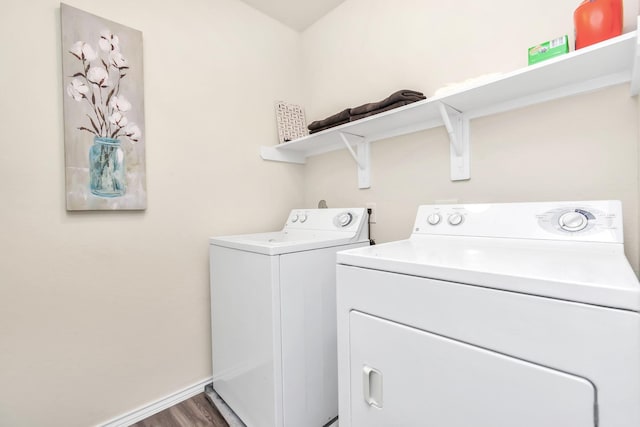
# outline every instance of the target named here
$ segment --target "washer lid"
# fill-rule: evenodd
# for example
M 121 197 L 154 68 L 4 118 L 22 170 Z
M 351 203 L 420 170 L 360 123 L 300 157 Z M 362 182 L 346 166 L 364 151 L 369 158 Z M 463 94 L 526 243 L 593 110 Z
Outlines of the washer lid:
M 622 244 L 471 237 L 424 235 L 413 235 L 410 239 L 373 246 L 338 252 L 337 263 L 361 267 L 528 294 L 615 308 L 640 311 L 640 285 L 624 254 Z
M 346 232 L 339 232 L 307 230 L 289 230 L 263 233 L 216 237 L 209 240 L 211 245 L 226 247 L 241 250 L 269 255 L 275 255 L 349 244 L 358 242 L 356 231 Z

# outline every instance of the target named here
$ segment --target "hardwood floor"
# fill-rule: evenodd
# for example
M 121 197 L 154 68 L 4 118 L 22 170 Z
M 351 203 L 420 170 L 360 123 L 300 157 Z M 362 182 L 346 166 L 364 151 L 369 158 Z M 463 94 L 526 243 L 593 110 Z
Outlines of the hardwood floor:
M 204 393 L 201 393 L 193 397 L 156 414 L 133 425 L 130 427 L 228 427 L 228 425 L 216 408 L 208 401 Z

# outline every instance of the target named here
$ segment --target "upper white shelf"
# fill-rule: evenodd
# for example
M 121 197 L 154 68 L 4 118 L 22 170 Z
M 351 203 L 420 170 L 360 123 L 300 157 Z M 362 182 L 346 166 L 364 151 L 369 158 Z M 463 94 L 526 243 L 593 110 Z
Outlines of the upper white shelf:
M 468 125 L 470 119 L 506 111 L 631 81 L 631 96 L 636 95 L 640 88 L 640 64 L 637 32 L 634 31 L 606 41 L 470 86 L 466 86 L 448 94 L 434 97 L 320 132 L 283 144 L 261 147 L 262 159 L 298 163 L 305 163 L 307 157 L 349 147 L 345 135 L 358 137 L 357 149 L 364 151 L 362 144 L 444 125 L 452 121 L 454 126 L 447 125 L 450 136 L 458 140 L 459 146 L 452 147 L 452 179 L 468 179 L 469 132 Z M 358 167 L 368 173 L 369 165 L 367 145 L 365 157 L 350 150 L 358 163 Z M 458 164 L 454 167 L 454 157 L 458 157 Z M 361 181 L 360 188 L 368 188 Z M 448 112 L 450 121 L 445 116 L 444 111 Z M 461 164 L 466 162 L 466 172 Z M 457 173 L 454 168 L 462 168 Z

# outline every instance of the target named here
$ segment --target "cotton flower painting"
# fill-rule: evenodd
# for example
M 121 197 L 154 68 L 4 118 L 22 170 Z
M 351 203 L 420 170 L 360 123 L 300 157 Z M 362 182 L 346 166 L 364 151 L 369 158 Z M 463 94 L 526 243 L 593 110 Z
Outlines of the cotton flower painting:
M 66 210 L 95 210 L 146 209 L 146 200 L 142 43 L 142 34 L 138 31 L 61 3 L 64 125 L 65 141 Z

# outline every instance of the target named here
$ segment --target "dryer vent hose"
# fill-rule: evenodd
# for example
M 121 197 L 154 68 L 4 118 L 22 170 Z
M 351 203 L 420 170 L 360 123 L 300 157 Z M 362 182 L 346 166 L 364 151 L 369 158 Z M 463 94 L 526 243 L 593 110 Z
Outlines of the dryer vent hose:
M 372 210 L 371 208 L 367 208 L 367 212 L 368 216 L 367 219 L 368 233 L 370 244 L 370 245 L 374 245 L 376 244 L 375 240 L 371 237 L 371 218 Z

